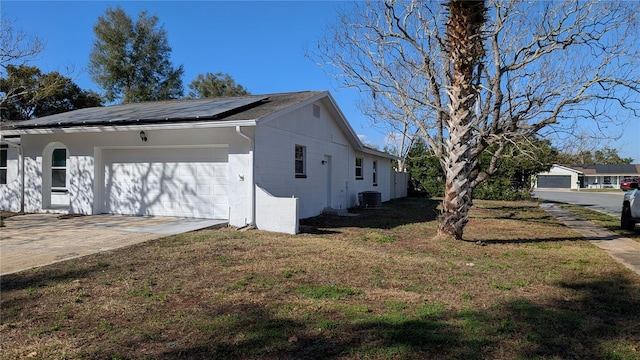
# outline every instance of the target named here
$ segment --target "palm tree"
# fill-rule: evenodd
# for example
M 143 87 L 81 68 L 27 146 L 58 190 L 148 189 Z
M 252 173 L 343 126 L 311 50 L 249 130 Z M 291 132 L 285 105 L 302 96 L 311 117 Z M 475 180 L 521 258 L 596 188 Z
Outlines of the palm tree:
M 444 4 L 449 8 L 449 15 L 446 25 L 446 45 L 447 53 L 452 70 L 448 75 L 449 86 L 446 91 L 449 99 L 449 113 L 447 119 L 448 139 L 445 143 L 446 154 L 441 160 L 445 172 L 446 182 L 441 214 L 439 220 L 438 234 L 449 238 L 462 239 L 463 231 L 468 219 L 468 211 L 472 203 L 470 181 L 470 176 L 475 162 L 470 157 L 471 143 L 474 139 L 471 130 L 470 123 L 475 115 L 473 110 L 479 91 L 474 81 L 478 75 L 481 62 L 484 55 L 484 41 L 482 29 L 486 21 L 487 8 L 484 1 L 452 0 Z

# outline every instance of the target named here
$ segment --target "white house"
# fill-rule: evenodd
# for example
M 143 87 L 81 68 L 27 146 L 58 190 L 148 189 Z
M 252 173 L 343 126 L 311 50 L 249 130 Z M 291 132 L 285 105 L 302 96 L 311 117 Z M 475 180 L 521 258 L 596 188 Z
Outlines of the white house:
M 537 175 L 535 187 L 538 188 L 551 188 L 572 189 L 576 189 L 580 188 L 580 183 L 582 180 L 583 173 L 577 170 L 563 166 L 554 164 L 548 172 L 544 172 Z
M 572 166 L 563 166 L 554 164 L 548 172 L 538 174 L 537 179 L 536 188 L 543 188 L 575 189 L 586 188 L 618 188 L 623 179 L 627 178 L 640 177 L 640 164 L 619 164 L 605 165 L 601 164 Z
M 47 211 L 77 214 L 111 214 L 168 216 L 225 219 L 233 226 L 253 225 L 260 229 L 290 233 L 298 232 L 298 219 L 319 215 L 325 208 L 342 209 L 358 206 L 358 194 L 367 191 L 379 191 L 381 202 L 406 195 L 406 178 L 398 184 L 391 166 L 392 156 L 363 145 L 328 92 L 297 92 L 254 96 L 126 104 L 78 110 L 2 126 L 0 137 L 0 209 L 12 211 L 41 212 Z

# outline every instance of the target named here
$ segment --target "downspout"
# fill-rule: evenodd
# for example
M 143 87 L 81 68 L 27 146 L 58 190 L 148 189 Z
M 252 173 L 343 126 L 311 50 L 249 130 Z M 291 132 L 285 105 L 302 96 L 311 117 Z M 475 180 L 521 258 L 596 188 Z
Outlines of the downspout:
M 21 145 L 11 143 L 7 141 L 6 144 L 11 147 L 18 149 L 19 160 L 20 166 L 19 165 L 20 177 L 20 212 L 24 214 L 25 200 L 25 162 L 23 153 L 23 149 Z
M 251 187 L 250 191 L 251 207 L 251 222 L 245 225 L 250 225 L 255 226 L 256 222 L 256 209 L 255 186 L 256 186 L 254 177 L 255 171 L 255 143 L 253 139 L 248 135 L 242 132 L 241 126 L 236 126 L 235 129 L 237 134 L 248 141 L 249 141 L 250 145 L 251 157 Z

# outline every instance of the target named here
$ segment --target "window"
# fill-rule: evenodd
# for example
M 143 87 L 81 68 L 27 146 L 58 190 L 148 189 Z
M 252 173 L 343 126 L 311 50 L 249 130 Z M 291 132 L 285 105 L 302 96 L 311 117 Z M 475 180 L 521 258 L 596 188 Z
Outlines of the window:
M 373 181 L 373 186 L 377 186 L 377 161 L 373 161 L 373 165 L 372 169 L 373 169 L 372 175 Z
M 51 183 L 52 189 L 65 190 L 66 188 L 66 149 L 54 149 L 52 154 L 51 169 Z
M 295 145 L 295 178 L 306 178 L 306 147 L 301 145 Z
M 0 145 L 0 184 L 7 184 L 7 165 L 8 149 L 8 145 Z
M 363 158 L 355 158 L 355 178 L 358 180 L 362 180 L 363 178 Z

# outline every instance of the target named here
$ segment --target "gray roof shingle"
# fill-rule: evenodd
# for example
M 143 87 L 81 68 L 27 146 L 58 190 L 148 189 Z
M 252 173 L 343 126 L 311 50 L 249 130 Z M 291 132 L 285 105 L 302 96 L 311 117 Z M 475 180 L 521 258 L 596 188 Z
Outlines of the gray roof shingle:
M 7 129 L 51 128 L 106 125 L 121 125 L 137 123 L 155 124 L 160 123 L 173 123 L 191 121 L 208 121 L 255 120 L 273 113 L 322 93 L 321 91 L 306 91 L 302 92 L 283 93 L 235 97 L 215 98 L 191 100 L 175 100 L 152 102 L 132 103 L 102 107 L 86 108 L 25 121 L 7 122 L 2 124 L 2 128 Z

